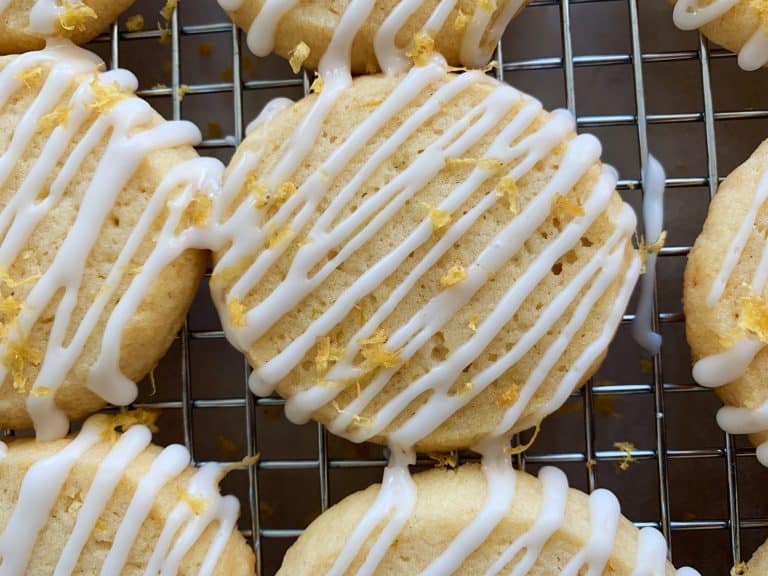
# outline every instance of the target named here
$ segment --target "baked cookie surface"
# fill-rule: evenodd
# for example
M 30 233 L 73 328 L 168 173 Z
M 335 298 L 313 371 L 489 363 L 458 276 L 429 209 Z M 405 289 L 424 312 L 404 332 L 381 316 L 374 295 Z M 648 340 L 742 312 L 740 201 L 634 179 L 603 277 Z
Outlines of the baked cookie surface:
M 684 30 L 700 29 L 709 39 L 739 55 L 739 65 L 746 70 L 756 70 L 768 64 L 768 0 L 677 0 L 674 6 L 674 20 L 677 26 Z
M 542 468 L 538 478 L 512 469 L 511 465 L 485 463 L 484 472 L 479 465 L 464 465 L 455 470 L 434 470 L 414 475 L 411 480 L 394 477 L 392 468 L 385 471 L 385 479 L 392 487 L 373 486 L 346 498 L 316 519 L 288 551 L 278 576 L 365 574 L 378 576 L 408 574 L 440 575 L 449 574 L 476 575 L 523 574 L 575 576 L 579 574 L 602 574 L 616 576 L 672 576 L 676 572 L 666 559 L 666 544 L 662 535 L 652 527 L 638 531 L 621 513 L 616 497 L 607 490 L 597 490 L 590 496 L 569 488 L 564 474 L 554 467 Z M 691 576 L 699 573 L 682 568 L 677 574 Z
M 143 425 L 132 425 L 123 435 L 115 432 L 116 421 L 110 417 L 99 415 L 88 419 L 78 435 L 57 441 L 41 443 L 28 440 L 11 440 L 0 460 L 0 570 L 9 574 L 72 574 L 76 575 L 109 574 L 138 575 L 149 573 L 189 575 L 246 576 L 255 574 L 255 556 L 237 529 L 239 506 L 236 497 L 220 495 L 218 485 L 221 468 L 216 464 L 208 464 L 196 471 L 190 465 L 190 455 L 183 446 L 173 445 L 163 449 L 151 444 L 151 431 Z
M 348 87 L 331 86 L 295 105 L 278 101 L 256 122 L 228 168 L 222 197 L 220 230 L 228 232 L 226 247 L 218 251 L 210 287 L 228 337 L 252 362 L 251 389 L 264 396 L 276 390 L 287 399 L 287 415 L 296 422 L 315 417 L 335 433 L 357 442 L 369 440 L 421 451 L 452 450 L 533 426 L 561 405 L 571 392 L 591 375 L 604 356 L 639 274 L 640 262 L 631 244 L 636 216 L 615 192 L 616 172 L 600 163 L 601 144 L 592 136 L 575 136 L 573 119 L 565 110 L 547 114 L 538 101 L 478 71 L 452 75 L 437 61 L 404 75 L 359 77 Z
M 125 10 L 133 4 L 134 0 L 0 0 L 0 54 L 11 54 L 44 48 L 46 37 L 67 38 L 78 44 L 86 43 L 105 30 Z
M 713 387 L 726 405 L 718 414 L 718 422 L 724 430 L 737 434 L 752 434 L 751 439 L 758 447 L 758 457 L 764 465 L 768 463 L 768 396 L 768 352 L 765 348 L 768 337 L 768 303 L 764 297 L 768 278 L 768 252 L 766 241 L 768 223 L 768 142 L 764 142 L 749 160 L 731 174 L 720 187 L 712 202 L 703 229 L 690 254 L 684 277 L 684 305 L 687 337 L 696 363 L 693 373 L 694 379 L 701 385 Z
M 508 23 L 526 4 L 527 0 L 346 0 L 330 2 L 326 0 L 218 0 L 220 4 L 240 27 L 248 32 L 248 45 L 257 56 L 266 56 L 273 51 L 286 58 L 290 58 L 310 69 L 316 69 L 322 56 L 332 44 L 342 44 L 341 38 L 349 30 L 354 36 L 352 47 L 351 68 L 354 73 L 371 73 L 380 69 L 402 71 L 410 56 L 429 45 L 445 56 L 449 63 L 456 66 L 481 67 L 487 64 Z M 355 20 L 362 25 L 353 30 Z
M 136 399 L 136 384 L 158 362 L 178 332 L 205 267 L 207 253 L 198 249 L 198 225 L 204 224 L 206 207 L 218 189 L 221 166 L 217 161 L 198 158 L 192 146 L 200 140 L 199 130 L 187 122 L 167 122 L 134 94 L 137 79 L 125 70 L 102 72 L 103 64 L 97 57 L 65 41 L 50 41 L 48 49 L 0 59 L 0 315 L 0 428 L 25 428 L 34 424 L 40 439 L 58 438 L 68 433 L 68 418 L 80 418 L 99 409 L 107 402 L 124 406 Z

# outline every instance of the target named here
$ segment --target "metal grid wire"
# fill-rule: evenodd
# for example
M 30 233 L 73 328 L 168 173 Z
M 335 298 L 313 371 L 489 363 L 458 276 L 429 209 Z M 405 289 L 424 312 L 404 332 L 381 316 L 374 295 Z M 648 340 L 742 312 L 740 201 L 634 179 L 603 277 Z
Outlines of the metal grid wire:
M 543 463 L 565 468 L 573 485 L 589 491 L 604 485 L 618 492 L 625 512 L 642 525 L 658 526 L 671 542 L 676 562 L 694 563 L 704 574 L 723 574 L 768 535 L 768 510 L 738 493 L 747 481 L 750 495 L 768 476 L 753 464 L 754 449 L 713 429 L 715 402 L 691 382 L 682 337 L 682 312 L 662 306 L 653 323 L 666 337 L 662 353 L 644 361 L 641 379 L 621 371 L 639 353 L 620 343 L 610 352 L 609 362 L 618 355 L 618 376 L 611 380 L 595 378 L 543 429 L 551 434 L 516 460 L 519 467 L 534 471 Z M 161 408 L 171 430 L 169 439 L 183 439 L 198 464 L 207 459 L 234 459 L 262 452 L 260 463 L 233 474 L 228 486 L 244 501 L 241 528 L 257 549 L 260 574 L 274 574 L 283 552 L 314 516 L 348 493 L 379 478 L 386 459 L 376 447 L 355 448 L 328 435 L 323 427 L 315 424 L 295 429 L 280 419 L 281 399 L 252 397 L 247 388 L 248 365 L 225 345 L 223 332 L 214 322 L 204 286 L 197 305 L 208 319 L 201 323 L 192 316 L 158 373 L 159 395 L 142 397 L 143 405 Z M 532 0 L 525 16 L 555 18 L 560 37 L 547 39 L 561 46 L 559 55 L 518 58 L 509 33 L 497 49 L 498 78 L 526 83 L 525 73 L 555 72 L 564 91 L 564 105 L 577 116 L 579 129 L 589 131 L 626 127 L 615 146 L 630 148 L 636 177 L 621 179 L 619 189 L 637 208 L 643 187 L 640 175 L 649 149 L 649 132 L 655 125 L 681 130 L 689 124 L 703 129 L 703 172 L 667 179 L 668 192 L 703 190 L 695 204 L 701 214 L 719 182 L 717 122 L 740 121 L 744 127 L 768 117 L 768 101 L 719 112 L 715 108 L 712 69 L 715 60 L 734 70 L 734 57 L 697 39 L 697 46 L 682 50 L 643 52 L 642 26 L 657 26 L 642 14 L 651 2 L 661 5 L 652 12 L 670 20 L 669 8 L 660 0 Z M 141 94 L 172 119 L 188 118 L 187 109 L 203 109 L 191 117 L 201 125 L 209 114 L 230 118 L 228 129 L 209 129 L 199 151 L 227 160 L 244 137 L 244 126 L 266 99 L 287 93 L 296 96 L 307 90 L 307 78 L 286 76 L 264 77 L 257 73 L 261 63 L 248 55 L 241 34 L 211 1 L 185 0 L 169 22 L 170 46 L 158 49 L 161 31 L 128 32 L 118 24 L 91 46 L 115 66 L 127 66 L 140 76 Z M 700 111 L 656 114 L 649 109 L 648 67 L 676 62 L 696 67 Z M 631 86 L 632 113 L 580 114 L 584 83 L 576 81 L 580 70 L 605 72 L 625 66 L 629 72 L 622 86 Z M 628 34 L 626 51 L 597 53 L 575 47 L 585 17 L 574 23 L 576 11 L 589 6 L 601 29 L 620 27 Z M 225 50 L 231 71 L 214 80 L 199 77 L 197 58 L 191 47 L 197 38 L 215 42 L 217 50 Z M 633 456 L 638 462 L 623 476 L 615 468 L 625 455 L 604 440 L 602 431 L 610 428 L 611 440 L 632 439 L 637 417 L 646 422 Z M 140 70 L 154 51 L 167 49 L 170 55 L 170 85 L 149 87 Z M 678 273 L 695 235 L 662 249 L 661 266 L 674 261 Z M 219 450 L 201 447 L 220 427 L 241 428 L 236 445 L 219 435 Z M 708 429 L 689 443 L 667 441 L 672 429 Z M 580 437 L 576 449 L 563 440 L 569 421 Z M 147 16 L 161 0 L 138 1 Z M 308 512 L 286 513 L 302 501 L 311 501 Z M 623 421 L 617 420 L 613 404 L 627 403 Z M 676 513 L 676 497 L 697 503 Z M 221 368 L 206 368 L 205 356 L 222 361 Z M 758 72 L 743 83 L 765 82 L 765 72 Z M 215 97 L 215 104 L 194 104 L 195 97 Z M 674 381 L 664 376 L 670 368 L 684 375 Z M 659 294 L 665 290 L 668 276 L 660 272 Z M 640 485 L 652 492 L 633 501 Z M 198 387 L 194 378 L 202 372 L 206 381 Z M 675 422 L 670 423 L 670 403 L 675 404 Z M 143 62 L 126 62 L 139 51 Z M 533 92 L 546 101 L 551 94 Z M 620 333 L 633 316 L 627 314 Z M 738 474 L 737 467 L 747 468 L 749 473 Z M 741 549 L 746 534 L 750 544 Z M 363 469 L 365 477 L 352 477 Z M 257 103 L 247 110 L 255 95 Z

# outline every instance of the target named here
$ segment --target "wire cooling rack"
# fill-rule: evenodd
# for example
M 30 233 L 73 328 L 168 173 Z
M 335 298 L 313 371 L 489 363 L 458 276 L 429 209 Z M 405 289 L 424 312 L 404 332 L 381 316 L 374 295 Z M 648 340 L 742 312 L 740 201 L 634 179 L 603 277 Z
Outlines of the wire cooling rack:
M 638 210 L 642 195 L 642 168 L 649 149 L 668 167 L 666 225 L 670 236 L 659 260 L 656 325 L 665 338 L 661 354 L 648 359 L 629 336 L 627 313 L 606 362 L 590 383 L 545 423 L 539 440 L 516 464 L 534 473 L 544 463 L 565 469 L 572 486 L 588 491 L 601 486 L 617 492 L 625 514 L 640 525 L 658 526 L 671 542 L 674 562 L 695 565 L 704 575 L 727 574 L 731 566 L 748 556 L 768 535 L 768 473 L 755 462 L 753 449 L 744 440 L 721 433 L 714 424 L 717 398 L 693 384 L 680 300 L 684 260 L 697 234 L 719 180 L 748 156 L 768 131 L 768 72 L 740 73 L 731 54 L 712 48 L 696 34 L 675 31 L 666 0 L 534 0 L 513 23 L 497 49 L 498 76 L 542 99 L 548 108 L 564 107 L 576 114 L 580 131 L 594 132 L 604 142 L 604 158 L 621 170 L 620 194 Z M 182 441 L 190 448 L 196 463 L 212 460 L 234 461 L 259 452 L 259 464 L 233 472 L 223 484 L 243 502 L 240 527 L 256 548 L 261 575 L 275 574 L 285 551 L 314 517 L 346 495 L 379 480 L 385 461 L 382 449 L 371 445 L 356 446 L 330 436 L 320 425 L 293 426 L 284 419 L 281 399 L 252 397 L 247 388 L 248 367 L 243 358 L 226 343 L 208 295 L 207 281 L 202 287 L 183 331 L 155 372 L 156 392 L 146 383 L 140 404 L 162 409 L 158 442 Z M 90 46 L 112 65 L 130 68 L 140 79 L 140 93 L 167 117 L 194 120 L 206 135 L 199 152 L 228 161 L 244 134 L 244 125 L 274 96 L 302 97 L 307 87 L 307 78 L 292 75 L 286 63 L 275 57 L 259 60 L 247 53 L 242 36 L 212 0 L 183 0 L 168 23 L 158 16 L 164 0 L 139 0 L 117 25 Z M 636 446 L 626 471 L 619 466 L 626 456 L 614 443 L 631 442 Z M 128 32 L 129 16 L 143 14 L 145 29 Z

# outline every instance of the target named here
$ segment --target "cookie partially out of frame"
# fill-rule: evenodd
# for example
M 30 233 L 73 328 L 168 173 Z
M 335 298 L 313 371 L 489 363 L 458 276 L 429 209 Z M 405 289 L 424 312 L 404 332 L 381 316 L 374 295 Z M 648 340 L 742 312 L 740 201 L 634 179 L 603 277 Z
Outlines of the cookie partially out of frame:
M 569 488 L 564 474 L 556 468 L 542 468 L 538 478 L 503 465 L 484 475 L 479 465 L 465 465 L 455 470 L 434 470 L 414 475 L 412 480 L 399 478 L 388 469 L 390 487 L 373 486 L 346 498 L 316 519 L 286 554 L 279 576 L 308 576 L 318 574 L 373 574 L 380 576 L 411 574 L 439 575 L 460 574 L 466 576 L 508 574 L 533 574 L 571 576 L 588 573 L 618 576 L 674 576 L 675 570 L 666 559 L 666 544 L 662 535 L 651 527 L 640 531 L 621 515 L 618 501 L 612 493 L 601 488 L 590 496 Z M 699 573 L 683 568 L 676 574 L 691 576 Z
M 293 105 L 282 101 L 270 107 L 238 150 L 226 174 L 220 225 L 228 240 L 217 254 L 211 289 L 228 337 L 251 360 L 253 391 L 266 396 L 275 390 L 287 399 L 287 415 L 297 422 L 316 417 L 335 433 L 359 442 L 367 440 L 426 451 L 453 450 L 533 426 L 555 410 L 595 371 L 607 349 L 638 276 L 640 263 L 631 243 L 636 216 L 615 191 L 616 172 L 600 162 L 601 146 L 594 137 L 574 134 L 574 120 L 565 110 L 547 114 L 537 100 L 476 70 L 454 75 L 437 61 L 400 76 L 359 76 L 347 89 L 328 88 Z
M 351 51 L 351 68 L 354 73 L 367 73 L 396 66 L 406 59 L 405 52 L 412 54 L 424 48 L 425 42 L 444 55 L 450 64 L 458 66 L 481 67 L 487 64 L 508 23 L 524 6 L 528 0 L 374 0 L 370 15 L 363 14 L 364 23 L 355 36 Z M 228 11 L 237 25 L 248 32 L 248 46 L 257 56 L 266 56 L 273 51 L 286 58 L 292 58 L 309 69 L 316 69 L 332 40 L 343 35 L 345 18 L 355 19 L 370 2 L 357 0 L 330 2 L 324 0 L 219 0 L 219 4 Z
M 746 70 L 756 70 L 768 64 L 768 0 L 677 0 L 675 4 L 674 13 L 674 21 L 679 28 L 686 30 L 700 29 L 712 41 L 739 55 L 739 65 Z
M 255 574 L 254 555 L 237 529 L 239 504 L 236 498 L 219 494 L 220 465 L 210 463 L 197 470 L 190 466 L 190 454 L 183 446 L 173 445 L 163 449 L 151 444 L 152 432 L 143 425 L 133 425 L 123 434 L 115 433 L 115 425 L 128 426 L 126 421 L 99 415 L 87 420 L 79 434 L 62 440 L 42 443 L 27 439 L 10 441 L 0 457 L 0 566 L 4 573 L 45 575 L 58 574 L 88 575 L 97 574 L 141 575 L 146 573 L 211 576 L 247 576 Z
M 124 406 L 136 399 L 136 383 L 155 366 L 175 338 L 205 268 L 207 253 L 199 249 L 198 227 L 204 225 L 212 194 L 218 189 L 219 162 L 198 158 L 192 146 L 200 140 L 199 129 L 187 122 L 167 122 L 145 102 L 135 96 L 136 78 L 125 70 L 103 72 L 103 63 L 94 55 L 67 42 L 50 45 L 47 49 L 0 59 L 0 428 L 26 428 L 34 425 L 41 439 L 60 437 L 68 432 L 67 418 L 80 418 L 99 409 L 107 402 Z
M 0 54 L 11 54 L 44 48 L 46 37 L 67 38 L 78 44 L 83 44 L 91 40 L 106 29 L 125 10 L 133 4 L 134 0 L 2 0 L 0 4 Z
M 715 388 L 726 405 L 718 414 L 718 422 L 727 432 L 751 434 L 752 442 L 759 446 L 758 458 L 768 466 L 768 385 L 766 375 L 768 371 L 768 301 L 766 297 L 766 276 L 768 272 L 768 244 L 766 237 L 768 220 L 768 140 L 758 148 L 751 158 L 729 175 L 712 201 L 704 227 L 690 254 L 684 279 L 684 303 L 687 336 L 695 361 L 693 376 L 699 384 Z

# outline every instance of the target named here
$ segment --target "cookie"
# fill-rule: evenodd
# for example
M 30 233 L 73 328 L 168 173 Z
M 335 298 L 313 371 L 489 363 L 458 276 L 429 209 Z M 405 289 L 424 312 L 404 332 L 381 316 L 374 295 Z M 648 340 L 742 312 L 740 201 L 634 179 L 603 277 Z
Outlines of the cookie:
M 125 575 L 158 574 L 243 576 L 255 574 L 254 554 L 236 528 L 240 505 L 234 496 L 221 496 L 218 486 L 223 470 L 218 464 L 210 463 L 197 470 L 190 466 L 190 453 L 181 445 L 172 445 L 164 449 L 150 444 L 152 434 L 145 425 L 129 426 L 130 420 L 99 415 L 88 419 L 77 436 L 45 443 L 28 440 L 11 441 L 0 459 L 0 475 L 3 479 L 0 495 L 0 570 L 8 574 L 121 574 Z M 114 431 L 117 425 L 129 428 L 121 435 Z
M 732 173 L 720 187 L 710 206 L 703 230 L 690 253 L 684 277 L 684 304 L 687 337 L 694 359 L 693 377 L 701 385 L 714 388 L 726 406 L 718 412 L 717 421 L 725 431 L 736 434 L 750 434 L 752 442 L 758 447 L 758 459 L 768 467 L 768 388 L 764 376 L 768 368 L 768 302 L 765 296 L 768 277 L 768 251 L 766 243 L 768 224 L 768 140 L 762 144 L 748 161 Z
M 600 163 L 601 146 L 593 136 L 574 134 L 575 119 L 563 110 L 548 114 L 537 100 L 476 70 L 454 75 L 436 60 L 405 75 L 357 77 L 352 84 L 326 84 L 321 93 L 291 105 L 281 100 L 256 121 L 228 168 L 216 223 L 225 248 L 216 251 L 211 290 L 228 338 L 251 360 L 251 389 L 263 396 L 276 390 L 287 399 L 286 414 L 297 423 L 314 416 L 333 432 L 357 442 L 371 441 L 424 451 L 455 450 L 531 427 L 560 406 L 597 368 L 616 330 L 639 273 L 640 261 L 631 243 L 636 217 L 615 191 L 616 171 Z
M 118 16 L 132 4 L 134 0 L 0 0 L 0 54 L 10 54 L 43 48 L 47 37 L 67 38 L 79 44 L 88 42 L 107 29 L 110 24 L 116 20 Z
M 677 0 L 676 4 L 674 0 L 674 22 L 680 29 L 687 30 L 700 29 L 711 40 L 738 54 L 739 65 L 746 70 L 756 70 L 768 64 L 768 2 L 764 0 Z
M 247 45 L 257 56 L 266 56 L 273 51 L 290 60 L 295 69 L 302 65 L 309 69 L 317 69 L 322 57 L 329 51 L 329 58 L 337 57 L 345 35 L 355 38 L 351 48 L 352 71 L 356 73 L 370 73 L 378 70 L 401 71 L 408 65 L 409 58 L 417 58 L 428 47 L 444 55 L 449 63 L 456 66 L 481 67 L 488 63 L 509 22 L 526 4 L 527 0 L 346 0 L 338 2 L 323 0 L 219 0 L 219 4 L 227 11 L 238 26 L 247 31 Z
M 316 519 L 288 551 L 278 576 L 365 574 L 387 575 L 406 574 L 440 575 L 559 574 L 564 576 L 580 574 L 610 574 L 614 576 L 672 576 L 676 572 L 666 558 L 667 546 L 662 535 L 653 528 L 637 529 L 621 515 L 618 501 L 611 492 L 600 488 L 590 495 L 568 488 L 567 477 L 554 467 L 541 468 L 538 478 L 515 470 L 507 463 L 498 462 L 490 465 L 464 465 L 455 470 L 434 470 L 414 475 L 412 479 L 400 476 L 403 470 L 387 468 L 383 487 L 376 485 L 346 498 Z M 676 574 L 691 576 L 699 573 L 691 569 L 682 569 Z
M 768 540 L 757 549 L 745 567 L 743 564 L 735 568 L 732 573 L 738 576 L 756 576 L 768 573 Z
M 62 41 L 43 50 L 0 59 L 0 303 L 0 428 L 24 428 L 34 425 L 41 441 L 64 436 L 68 430 L 68 418 L 81 418 L 108 403 L 125 405 L 136 399 L 136 382 L 151 370 L 171 344 L 184 319 L 206 265 L 207 252 L 197 249 L 208 206 L 219 187 L 220 162 L 198 158 L 192 146 L 201 140 L 199 129 L 187 122 L 166 122 L 145 102 L 135 96 L 136 78 L 124 70 L 101 72 L 103 64 L 95 55 Z

